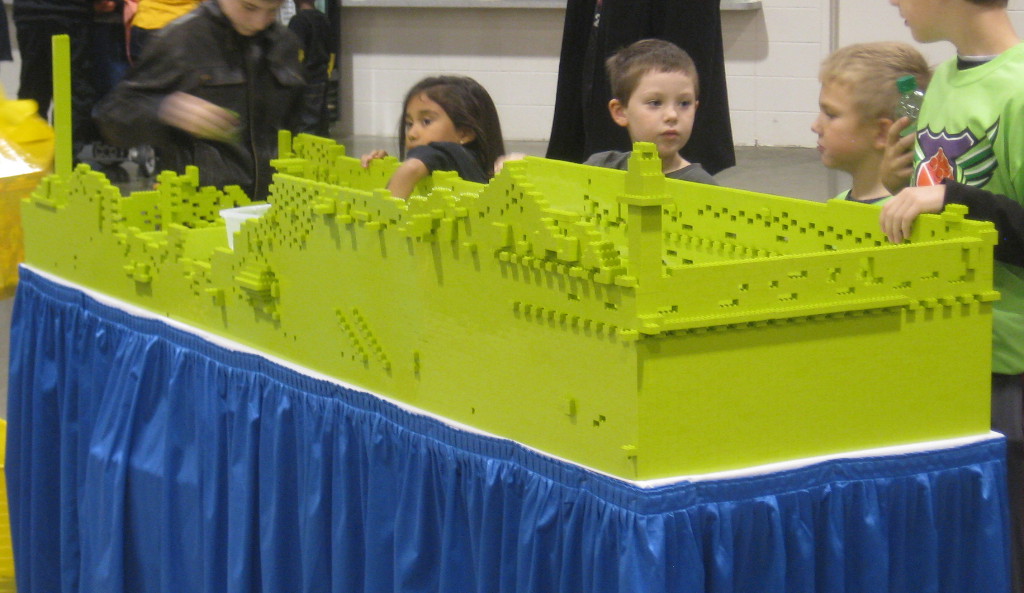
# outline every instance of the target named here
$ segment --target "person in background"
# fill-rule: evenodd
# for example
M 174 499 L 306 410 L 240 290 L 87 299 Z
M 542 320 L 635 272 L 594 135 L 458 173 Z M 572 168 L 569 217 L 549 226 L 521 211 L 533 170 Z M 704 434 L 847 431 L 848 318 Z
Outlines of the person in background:
M 880 167 L 886 149 L 888 132 L 894 120 L 894 112 L 899 96 L 896 81 L 903 76 L 912 75 L 920 88 L 926 87 L 931 75 L 930 67 L 922 54 L 908 44 L 893 42 L 875 42 L 850 45 L 836 50 L 823 61 L 820 70 L 819 114 L 810 128 L 818 137 L 817 147 L 822 163 L 827 167 L 851 174 L 852 187 L 836 198 L 869 203 L 881 203 L 891 196 L 882 181 Z
M 95 0 L 91 40 L 91 50 L 94 62 L 93 73 L 94 86 L 99 100 L 123 78 L 129 67 L 126 44 L 126 34 L 124 24 L 124 10 L 126 5 L 124 0 Z
M 670 178 L 717 185 L 713 177 L 697 163 L 690 163 L 679 154 L 690 138 L 698 104 L 699 84 L 696 66 L 688 54 L 673 43 L 656 39 L 645 39 L 634 43 L 610 57 L 605 63 L 613 97 L 608 105 L 612 120 L 618 125 L 627 129 L 632 142 L 649 142 L 655 144 L 662 162 L 662 172 Z M 625 170 L 632 151 L 603 151 L 590 156 L 583 164 Z
M 1014 29 L 1005 0 L 892 0 L 917 42 L 950 41 L 958 54 L 936 68 L 916 123 L 916 133 L 899 136 L 912 122 L 902 117 L 890 129 L 882 177 L 894 197 L 881 208 L 880 223 L 891 239 L 903 240 L 908 217 L 915 209 L 907 205 L 926 196 L 966 189 L 952 183 L 1003 196 L 1024 205 L 1024 45 Z M 1002 297 L 992 305 L 993 326 L 991 415 L 992 429 L 1006 435 L 1014 592 L 1024 591 L 1024 385 L 1024 268 L 1017 263 L 994 262 L 994 286 Z
M 327 87 L 330 72 L 334 65 L 334 55 L 331 50 L 332 44 L 331 25 L 327 16 L 316 8 L 313 0 L 295 0 L 296 14 L 288 21 L 288 27 L 299 39 L 302 50 L 301 61 L 306 84 L 306 88 L 302 110 L 300 131 L 314 134 L 325 137 L 329 136 L 329 118 L 327 104 Z
M 494 164 L 504 153 L 504 143 L 496 107 L 487 91 L 471 77 L 446 75 L 425 78 L 411 88 L 403 101 L 403 114 L 399 124 L 399 147 L 402 163 L 389 180 L 387 187 L 395 197 L 408 198 L 419 181 L 436 171 L 454 171 L 463 179 L 485 184 L 493 175 Z M 385 150 L 375 150 L 362 156 L 362 167 L 368 167 L 371 160 L 388 156 Z
M 721 15 L 720 0 L 566 0 L 553 120 L 546 153 L 547 158 L 579 163 L 594 153 L 609 150 L 627 150 L 632 147 L 626 131 L 604 115 L 611 96 L 604 63 L 611 54 L 641 39 L 656 38 L 672 42 L 688 53 L 697 65 L 704 104 L 694 120 L 692 137 L 681 153 L 687 160 L 700 163 L 711 175 L 736 164 L 731 126 L 723 42 L 723 23 L 732 20 Z
M 201 0 L 129 0 L 129 4 L 134 4 L 131 16 L 126 15 L 126 23 L 129 27 L 128 42 L 128 58 L 133 64 L 141 55 L 142 51 L 150 37 L 169 23 L 189 12 L 199 5 Z
M 998 240 L 993 252 L 995 260 L 1018 267 L 1024 267 L 1024 205 L 1004 196 L 976 188 L 945 178 L 940 185 L 922 186 L 904 194 L 913 198 L 893 202 L 892 206 L 883 207 L 882 221 L 883 230 L 891 243 L 899 243 L 909 237 L 914 220 L 920 213 L 941 213 L 947 204 L 959 204 L 968 207 L 967 219 L 993 222 L 998 235 Z
M 303 90 L 298 41 L 276 18 L 282 0 L 207 0 L 194 11 L 167 26 L 150 40 L 138 63 L 96 109 L 96 119 L 108 140 L 122 147 L 148 143 L 158 149 L 164 168 L 182 173 L 187 165 L 197 165 L 202 185 L 240 185 L 254 201 L 266 200 L 271 177 L 270 160 L 277 155 L 279 129 L 295 130 Z
M 52 36 L 63 34 L 69 36 L 70 46 L 73 154 L 77 155 L 82 147 L 98 139 L 99 135 L 90 115 L 97 99 L 94 83 L 91 35 L 94 4 L 93 0 L 13 0 L 12 11 L 21 62 L 18 98 L 36 100 L 40 116 L 48 118 L 53 96 Z

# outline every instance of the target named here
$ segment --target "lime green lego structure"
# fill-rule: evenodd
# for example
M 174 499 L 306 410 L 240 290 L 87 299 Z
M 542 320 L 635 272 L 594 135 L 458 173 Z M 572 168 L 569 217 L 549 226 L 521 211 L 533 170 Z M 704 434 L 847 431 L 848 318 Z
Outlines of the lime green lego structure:
M 123 196 L 100 174 L 81 165 L 66 177 L 48 177 L 23 206 L 27 261 L 37 268 L 401 401 L 617 476 L 640 479 L 717 471 L 823 454 L 988 432 L 993 231 L 990 224 L 964 220 L 962 208 L 919 219 L 909 244 L 889 246 L 877 226 L 877 208 L 839 201 L 822 204 L 665 179 L 653 146 L 637 145 L 628 173 L 536 158 L 511 163 L 485 187 L 440 172 L 423 193 L 403 202 L 382 188 L 396 161 L 377 162 L 368 170 L 326 138 L 283 136 L 267 215 L 243 224 L 230 250 L 218 209 L 249 203 L 240 189 L 198 187 L 197 172 L 160 174 L 159 189 Z
M 242 224 L 230 250 L 220 209 L 250 203 L 238 188 L 199 187 L 197 170 L 161 173 L 158 189 L 123 196 L 104 176 L 84 166 L 46 178 L 22 207 L 27 261 L 36 268 L 403 402 L 616 476 L 637 480 L 704 473 L 847 451 L 988 433 L 993 247 L 997 238 L 991 224 L 965 220 L 962 206 L 918 218 L 910 242 L 890 246 L 878 228 L 878 208 L 839 200 L 822 204 L 664 178 L 654 146 L 637 144 L 627 172 L 529 157 L 509 164 L 486 186 L 438 172 L 406 202 L 382 189 L 397 163 L 388 158 L 365 168 L 328 139 L 282 133 L 268 212 Z

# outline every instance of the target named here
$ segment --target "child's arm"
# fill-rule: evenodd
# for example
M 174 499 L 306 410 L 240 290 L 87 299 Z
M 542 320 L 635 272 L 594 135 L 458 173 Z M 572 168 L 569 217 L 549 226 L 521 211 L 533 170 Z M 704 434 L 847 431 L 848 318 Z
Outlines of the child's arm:
M 968 206 L 967 219 L 992 221 L 1000 237 L 994 251 L 995 259 L 1009 264 L 1024 267 L 1024 206 L 1007 197 L 955 182 L 947 179 L 939 185 L 914 187 L 903 190 L 883 206 L 880 220 L 883 230 L 891 242 L 897 243 L 909 236 L 913 222 L 920 213 L 940 213 L 946 204 L 954 203 Z
M 372 151 L 361 156 L 360 161 L 362 168 L 368 168 L 371 161 L 375 159 L 380 159 L 389 156 L 388 151 L 381 149 L 376 149 Z
M 901 137 L 901 132 L 911 124 L 910 119 L 905 117 L 899 119 L 891 125 L 887 137 L 887 143 L 879 169 L 880 178 L 883 184 L 890 193 L 894 195 L 907 186 L 913 173 L 913 147 L 916 135 L 910 134 Z
M 158 116 L 161 122 L 180 129 L 195 137 L 228 142 L 232 141 L 238 134 L 239 120 L 237 114 L 196 96 L 180 91 L 176 91 L 167 96 L 161 103 L 158 112 Z
M 521 152 L 513 152 L 498 157 L 494 163 L 493 172 L 495 176 L 501 171 L 505 162 L 524 159 L 528 154 Z
M 393 173 L 387 185 L 387 189 L 396 197 L 405 199 L 409 197 L 418 182 L 430 174 L 430 173 L 423 161 L 415 158 L 407 158 Z
M 914 220 L 922 213 L 938 213 L 944 208 L 945 186 L 941 185 L 907 187 L 895 195 L 882 206 L 880 217 L 880 222 L 882 230 L 891 243 L 898 244 L 909 237 Z
M 942 184 L 946 187 L 945 204 L 954 203 L 968 206 L 967 218 L 973 220 L 985 220 L 993 222 L 999 236 L 997 244 L 994 249 L 994 255 L 996 260 L 1024 268 L 1024 206 L 1008 197 L 969 186 L 950 180 L 945 180 Z

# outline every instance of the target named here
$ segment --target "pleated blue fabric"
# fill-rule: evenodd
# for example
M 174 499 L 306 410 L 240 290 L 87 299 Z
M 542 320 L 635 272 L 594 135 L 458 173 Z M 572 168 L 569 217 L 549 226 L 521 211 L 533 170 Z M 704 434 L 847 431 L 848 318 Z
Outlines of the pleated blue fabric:
M 646 489 L 544 456 L 508 441 L 464 432 L 431 418 L 406 411 L 369 394 L 310 377 L 251 354 L 226 349 L 159 321 L 135 316 L 22 268 L 12 327 L 6 467 L 19 592 L 40 593 L 442 592 L 447 593 L 811 593 L 1009 592 L 1007 506 L 1003 440 L 990 439 L 958 447 L 894 456 L 836 460 L 787 471 L 736 479 L 684 482 Z

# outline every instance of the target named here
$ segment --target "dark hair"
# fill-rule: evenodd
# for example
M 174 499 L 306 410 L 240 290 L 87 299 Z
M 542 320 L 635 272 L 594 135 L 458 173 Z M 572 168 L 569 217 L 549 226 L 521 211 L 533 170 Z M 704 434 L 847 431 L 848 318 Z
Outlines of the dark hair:
M 399 140 L 400 158 L 404 160 L 406 152 L 405 141 L 405 111 L 411 99 L 422 94 L 439 105 L 452 121 L 456 129 L 471 130 L 474 134 L 474 139 L 465 145 L 477 157 L 482 169 L 488 176 L 492 175 L 495 161 L 505 152 L 500 123 L 496 108 L 491 98 L 485 89 L 473 79 L 465 76 L 444 75 L 425 78 L 412 87 L 403 100 L 402 115 L 399 121 Z
M 1004 8 L 1008 6 L 1008 0 L 967 0 L 968 2 L 979 5 L 984 6 L 988 6 Z
M 637 87 L 642 76 L 652 71 L 661 72 L 682 72 L 693 80 L 695 94 L 699 97 L 699 81 L 696 66 L 691 57 L 682 49 L 670 42 L 658 39 L 645 39 L 636 42 L 612 55 L 605 63 L 613 97 L 625 104 Z

